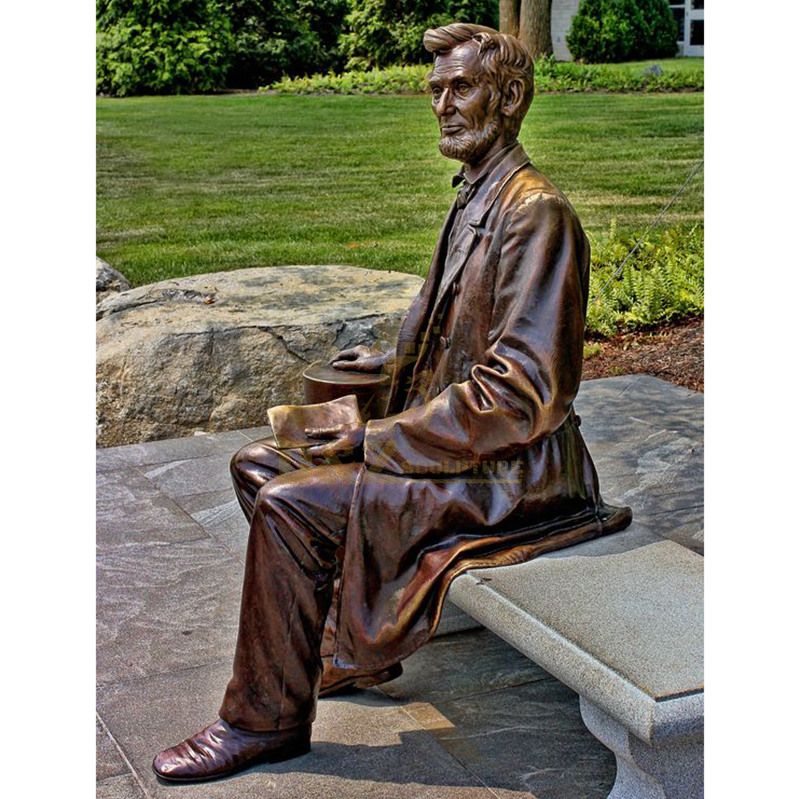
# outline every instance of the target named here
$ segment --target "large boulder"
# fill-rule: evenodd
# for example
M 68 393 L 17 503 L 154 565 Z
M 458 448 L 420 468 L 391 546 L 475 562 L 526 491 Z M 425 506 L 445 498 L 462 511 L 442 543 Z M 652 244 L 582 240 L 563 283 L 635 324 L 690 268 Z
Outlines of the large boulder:
M 96 301 L 98 303 L 109 295 L 130 289 L 132 284 L 117 270 L 112 267 L 106 262 L 98 257 L 96 257 Z
M 255 268 L 183 278 L 147 285 L 109 296 L 97 306 L 97 444 L 106 446 L 189 435 L 199 430 L 212 431 L 259 426 L 267 423 L 267 408 L 277 404 L 302 401 L 302 371 L 309 363 L 327 357 L 344 348 L 361 343 L 389 349 L 393 344 L 403 315 L 422 282 L 419 276 L 336 265 Z

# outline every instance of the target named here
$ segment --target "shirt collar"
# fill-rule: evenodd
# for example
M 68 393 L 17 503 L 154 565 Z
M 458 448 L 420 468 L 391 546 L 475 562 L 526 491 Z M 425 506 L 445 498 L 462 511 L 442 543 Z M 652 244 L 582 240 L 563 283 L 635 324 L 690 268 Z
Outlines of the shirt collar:
M 454 188 L 462 183 L 466 183 L 465 188 L 477 186 L 500 162 L 517 144 L 517 141 L 507 145 L 499 151 L 490 159 L 485 163 L 480 171 L 471 182 L 465 175 L 466 165 L 463 165 L 457 174 L 452 177 L 452 185 Z

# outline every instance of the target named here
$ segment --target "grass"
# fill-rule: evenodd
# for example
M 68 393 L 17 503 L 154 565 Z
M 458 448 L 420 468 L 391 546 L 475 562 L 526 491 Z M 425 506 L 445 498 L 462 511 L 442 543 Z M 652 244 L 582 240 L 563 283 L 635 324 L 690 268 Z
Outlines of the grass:
M 646 69 L 654 65 L 660 66 L 665 73 L 685 74 L 704 71 L 704 57 L 680 57 L 668 59 L 656 59 L 626 62 L 615 64 L 604 64 L 603 67 L 611 71 L 634 75 L 640 74 Z
M 339 263 L 425 274 L 439 227 L 453 195 L 449 179 L 459 166 L 437 154 L 435 121 L 423 97 L 223 95 L 213 96 L 100 99 L 97 105 L 97 252 L 137 285 L 178 276 L 261 265 L 320 263 Z M 640 95 L 542 95 L 536 99 L 520 137 L 535 164 L 568 194 L 589 232 L 602 238 L 614 218 L 620 231 L 641 229 L 656 215 L 702 155 L 703 97 L 700 93 Z M 702 171 L 664 220 L 667 225 L 702 221 Z

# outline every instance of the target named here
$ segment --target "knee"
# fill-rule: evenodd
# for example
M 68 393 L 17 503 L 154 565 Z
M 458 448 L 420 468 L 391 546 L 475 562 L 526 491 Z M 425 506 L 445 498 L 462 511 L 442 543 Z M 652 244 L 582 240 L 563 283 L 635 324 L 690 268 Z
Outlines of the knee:
M 230 464 L 230 472 L 234 480 L 241 480 L 247 469 L 247 465 L 253 462 L 253 443 L 251 442 L 244 446 L 231 457 Z
M 261 511 L 267 513 L 273 512 L 279 505 L 286 505 L 287 501 L 291 502 L 290 496 L 291 492 L 280 478 L 276 477 L 259 488 L 256 498 L 256 508 Z
M 253 482 L 251 476 L 258 474 L 260 479 L 255 482 L 260 483 L 262 479 L 268 479 L 274 474 L 280 471 L 279 459 L 268 441 L 254 441 L 246 444 L 231 457 L 230 464 L 230 471 L 234 481 L 249 483 Z

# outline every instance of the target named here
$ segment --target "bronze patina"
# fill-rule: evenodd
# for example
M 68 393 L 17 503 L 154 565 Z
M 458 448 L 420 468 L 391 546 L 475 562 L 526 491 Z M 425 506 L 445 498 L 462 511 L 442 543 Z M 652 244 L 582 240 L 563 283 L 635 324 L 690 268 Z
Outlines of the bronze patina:
M 273 438 L 249 444 L 235 455 L 231 465 L 236 495 L 251 525 L 234 664 L 217 723 L 156 756 L 154 768 L 158 777 L 179 782 L 214 778 L 259 762 L 285 759 L 307 751 L 318 697 L 347 688 L 375 685 L 398 675 L 401 661 L 427 641 L 435 630 L 448 584 L 465 569 L 519 563 L 546 552 L 627 527 L 631 509 L 606 506 L 572 406 L 579 387 L 589 274 L 589 245 L 574 210 L 557 187 L 535 168 L 516 138 L 533 97 L 533 65 L 530 55 L 514 37 L 477 25 L 455 24 L 425 32 L 424 45 L 435 56 L 430 81 L 433 111 L 439 123 L 441 153 L 464 164 L 453 183 L 459 190 L 441 231 L 427 279 L 409 309 L 392 355 L 357 347 L 337 355 L 332 368 L 392 377 L 382 418 L 331 425 L 305 430 L 314 445 L 280 449 Z

